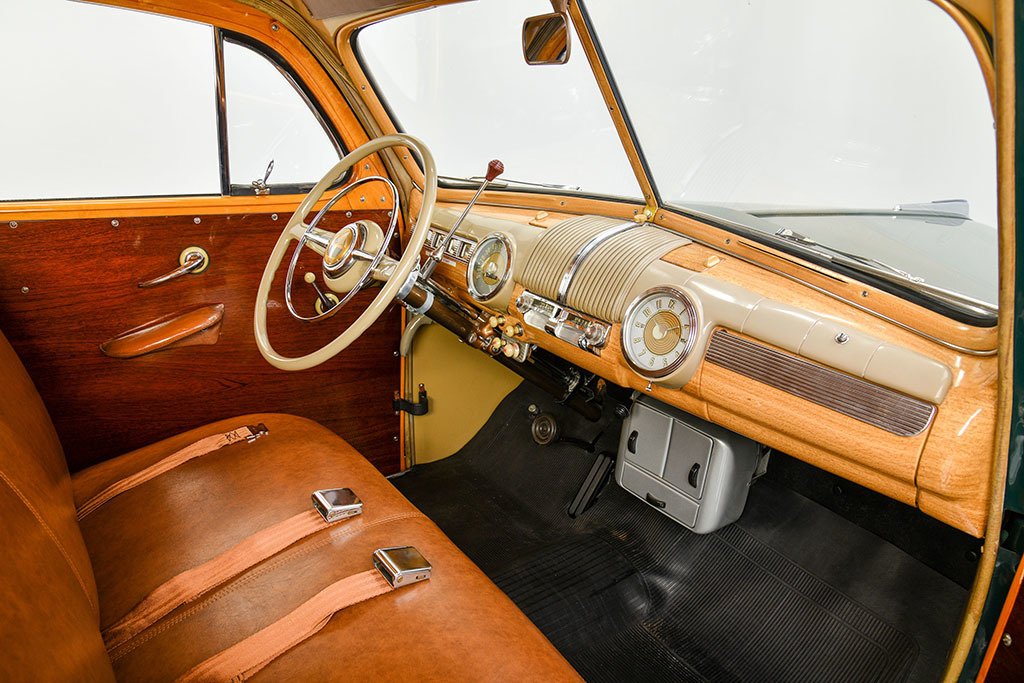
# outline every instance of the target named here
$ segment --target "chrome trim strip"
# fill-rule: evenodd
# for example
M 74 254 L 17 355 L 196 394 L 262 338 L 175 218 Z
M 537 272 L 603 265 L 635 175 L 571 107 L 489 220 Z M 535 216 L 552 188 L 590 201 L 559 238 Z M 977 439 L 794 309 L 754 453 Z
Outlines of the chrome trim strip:
M 923 432 L 930 424 L 936 411 L 935 406 L 873 383 L 742 338 L 725 330 L 718 330 L 712 335 L 706 354 L 707 361 L 754 380 L 900 436 L 915 436 Z
M 580 250 L 576 253 L 562 277 L 557 292 L 556 299 L 558 303 L 564 304 L 570 287 L 573 280 L 580 268 L 593 251 L 602 243 L 615 236 L 637 225 L 633 222 L 625 222 L 606 229 L 589 239 Z

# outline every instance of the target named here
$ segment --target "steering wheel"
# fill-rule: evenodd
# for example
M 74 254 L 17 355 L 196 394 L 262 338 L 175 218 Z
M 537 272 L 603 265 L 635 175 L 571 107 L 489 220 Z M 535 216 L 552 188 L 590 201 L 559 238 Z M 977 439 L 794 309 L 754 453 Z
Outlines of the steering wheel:
M 289 371 L 308 369 L 326 361 L 345 349 L 370 327 L 411 280 L 430 225 L 437 192 L 437 173 L 432 154 L 423 142 L 403 133 L 376 138 L 353 150 L 332 167 L 304 198 L 285 226 L 272 251 L 258 287 L 254 315 L 254 334 L 260 353 L 272 366 Z M 291 241 L 298 242 L 290 262 L 285 283 L 285 300 L 289 311 L 295 318 L 306 321 L 317 321 L 333 316 L 362 289 L 375 280 L 384 284 L 367 309 L 332 341 L 314 352 L 295 358 L 283 356 L 274 350 L 267 335 L 267 310 L 270 288 Z M 423 199 L 408 242 L 399 260 L 392 259 L 385 254 L 399 217 L 398 191 L 390 180 L 381 176 L 364 177 L 346 185 L 306 224 L 306 218 L 328 188 L 335 184 L 347 171 L 369 155 L 391 147 L 405 147 L 415 152 L 422 162 L 424 171 Z M 318 227 L 319 221 L 336 202 L 355 188 L 367 182 L 384 182 L 391 191 L 394 202 L 387 231 L 370 220 L 356 221 L 333 233 Z M 310 248 L 322 257 L 323 282 L 340 297 L 337 303 L 314 316 L 304 317 L 296 311 L 291 298 L 291 285 L 300 250 L 304 247 Z

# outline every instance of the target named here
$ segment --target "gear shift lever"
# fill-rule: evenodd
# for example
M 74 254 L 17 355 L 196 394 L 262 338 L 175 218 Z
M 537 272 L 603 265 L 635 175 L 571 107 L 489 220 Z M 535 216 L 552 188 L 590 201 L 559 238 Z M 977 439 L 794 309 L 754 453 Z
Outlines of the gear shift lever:
M 492 181 L 504 172 L 504 165 L 500 160 L 494 159 L 489 162 L 486 174 L 478 189 L 459 217 L 444 237 L 437 245 L 421 270 L 421 275 L 423 279 L 429 278 L 436 266 L 442 259 L 450 239 L 467 216 L 474 205 L 490 183 Z

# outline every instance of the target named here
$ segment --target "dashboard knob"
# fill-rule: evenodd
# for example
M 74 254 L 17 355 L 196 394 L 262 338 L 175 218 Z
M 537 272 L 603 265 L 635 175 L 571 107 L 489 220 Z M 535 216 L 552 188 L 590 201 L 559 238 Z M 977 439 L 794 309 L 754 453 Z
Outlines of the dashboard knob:
M 491 341 L 487 349 L 493 354 L 497 354 L 507 342 L 499 337 L 494 337 Z
M 507 357 L 512 358 L 517 357 L 520 353 L 520 347 L 518 343 L 513 341 L 511 341 L 506 344 L 502 350 L 503 354 Z
M 491 315 L 488 321 L 492 328 L 496 329 L 500 329 L 504 324 L 505 320 L 504 316 L 500 315 Z

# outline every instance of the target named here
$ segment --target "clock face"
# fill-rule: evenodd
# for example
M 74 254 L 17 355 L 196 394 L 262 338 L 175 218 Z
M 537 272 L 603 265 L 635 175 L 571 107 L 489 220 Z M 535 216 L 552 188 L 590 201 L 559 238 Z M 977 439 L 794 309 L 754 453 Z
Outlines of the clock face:
M 630 305 L 622 326 L 622 347 L 626 358 L 633 369 L 643 376 L 654 378 L 666 376 L 678 368 L 685 359 L 691 348 L 696 329 L 695 311 L 689 299 L 677 291 L 665 288 L 650 291 L 641 295 Z

